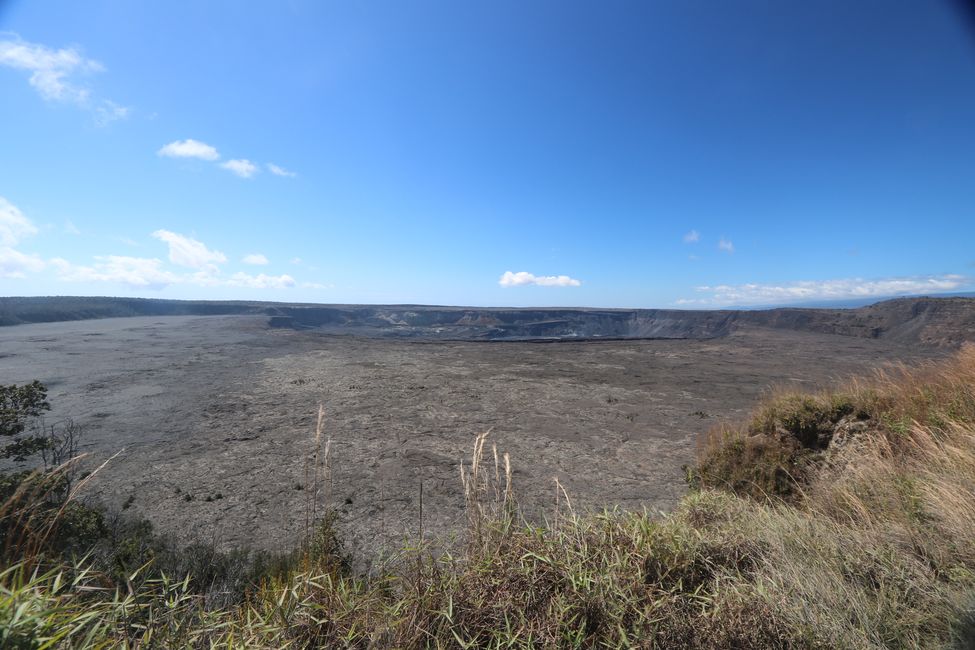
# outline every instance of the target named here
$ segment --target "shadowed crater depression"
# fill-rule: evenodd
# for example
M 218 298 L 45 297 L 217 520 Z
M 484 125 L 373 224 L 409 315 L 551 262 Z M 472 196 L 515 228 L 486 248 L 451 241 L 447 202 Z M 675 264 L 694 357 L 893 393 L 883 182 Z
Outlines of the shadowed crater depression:
M 941 356 L 975 336 L 975 301 L 968 299 L 900 299 L 855 309 L 778 309 L 762 311 L 601 310 L 595 309 L 495 309 L 411 306 L 294 305 L 246 302 L 200 302 L 97 298 L 3 298 L 0 307 L 0 333 L 0 367 L 3 384 L 41 380 L 51 388 L 52 418 L 72 417 L 85 428 L 83 447 L 94 463 L 124 449 L 90 484 L 90 496 L 119 507 L 125 504 L 183 540 L 204 537 L 225 546 L 277 548 L 295 543 L 303 528 L 305 473 L 319 403 L 324 406 L 333 455 L 332 501 L 353 548 L 366 554 L 397 547 L 405 535 L 417 534 L 421 482 L 426 535 L 450 535 L 464 519 L 458 467 L 477 433 L 492 429 L 490 440 L 511 454 L 516 495 L 529 518 L 551 515 L 556 476 L 579 508 L 670 509 L 685 490 L 681 467 L 692 459 L 697 436 L 721 420 L 744 418 L 758 396 L 775 386 L 812 387 L 887 363 Z

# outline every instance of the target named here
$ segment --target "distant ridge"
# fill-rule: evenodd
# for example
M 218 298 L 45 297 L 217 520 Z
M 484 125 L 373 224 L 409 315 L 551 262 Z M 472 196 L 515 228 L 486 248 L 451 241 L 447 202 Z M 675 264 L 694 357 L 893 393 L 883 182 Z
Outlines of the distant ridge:
M 194 301 L 135 298 L 58 296 L 54 297 L 0 297 L 0 326 L 50 322 L 138 316 L 202 315 L 223 315 L 261 313 L 263 306 L 270 303 L 232 301 Z
M 192 315 L 265 315 L 271 328 L 312 329 L 324 332 L 428 340 L 478 340 L 485 341 L 679 338 L 702 339 L 727 336 L 742 327 L 760 327 L 868 338 L 883 338 L 899 342 L 951 347 L 975 340 L 975 297 L 919 297 L 891 299 L 856 308 L 828 308 L 788 307 L 759 310 L 709 310 L 549 308 L 484 308 L 405 305 L 333 305 L 247 301 L 199 301 L 98 297 L 0 297 L 0 325 L 9 325 L 117 317 Z

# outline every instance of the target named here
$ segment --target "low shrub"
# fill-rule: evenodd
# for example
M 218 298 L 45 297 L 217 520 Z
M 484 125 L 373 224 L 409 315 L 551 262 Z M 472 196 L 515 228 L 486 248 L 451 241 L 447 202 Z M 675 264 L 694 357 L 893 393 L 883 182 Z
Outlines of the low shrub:
M 689 472 L 689 482 L 694 489 L 711 488 L 729 490 L 737 494 L 761 500 L 771 498 L 792 499 L 797 496 L 813 461 L 813 452 L 801 446 L 794 437 L 773 435 L 752 435 L 736 430 L 720 428 L 708 433 L 697 463 Z
M 813 394 L 789 392 L 774 394 L 758 406 L 743 426 L 718 426 L 705 434 L 699 447 L 696 465 L 687 473 L 691 487 L 723 489 L 754 498 L 793 501 L 799 498 L 822 463 L 833 457 L 835 437 L 842 445 L 866 431 L 870 437 L 883 437 L 887 444 L 899 445 L 910 438 L 910 433 L 917 424 L 939 433 L 957 422 L 975 422 L 975 345 L 966 345 L 952 359 L 925 363 L 913 368 L 900 365 L 876 371 L 872 378 L 851 380 L 843 387 Z

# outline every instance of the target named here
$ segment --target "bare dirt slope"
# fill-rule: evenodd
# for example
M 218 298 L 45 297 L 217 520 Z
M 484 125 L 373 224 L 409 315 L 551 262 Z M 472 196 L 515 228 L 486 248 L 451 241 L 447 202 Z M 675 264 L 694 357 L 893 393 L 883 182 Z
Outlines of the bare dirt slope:
M 530 517 L 552 514 L 555 476 L 565 485 L 577 508 L 670 508 L 684 491 L 681 465 L 691 460 L 696 436 L 718 420 L 743 415 L 762 391 L 775 384 L 814 384 L 890 361 L 943 353 L 874 339 L 752 328 L 721 339 L 552 343 L 423 342 L 365 338 L 266 328 L 266 318 L 249 316 L 190 317 L 172 316 L 26 325 L 0 329 L 0 383 L 42 380 L 50 386 L 55 418 L 72 416 L 87 428 L 84 447 L 97 460 L 124 449 L 91 486 L 93 496 L 119 506 L 131 499 L 133 509 L 184 539 L 213 538 L 224 546 L 283 548 L 295 542 L 304 525 L 304 472 L 318 403 L 325 404 L 335 463 L 333 498 L 355 549 L 369 553 L 398 546 L 403 536 L 418 531 L 418 485 L 424 484 L 424 526 L 428 534 L 445 534 L 458 529 L 463 516 L 458 461 L 468 456 L 475 434 L 490 428 L 492 439 L 513 457 L 516 492 Z

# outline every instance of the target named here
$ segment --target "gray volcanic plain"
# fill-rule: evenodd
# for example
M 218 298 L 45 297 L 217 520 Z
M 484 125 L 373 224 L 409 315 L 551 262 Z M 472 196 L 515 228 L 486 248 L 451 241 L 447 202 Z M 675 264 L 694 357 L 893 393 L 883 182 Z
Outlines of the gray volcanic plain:
M 426 536 L 449 536 L 463 528 L 464 514 L 458 462 L 468 460 L 475 435 L 490 429 L 490 440 L 512 456 L 515 493 L 527 517 L 539 520 L 554 513 L 556 476 L 578 509 L 669 509 L 685 491 L 681 466 L 693 459 L 697 436 L 720 421 L 744 418 L 762 393 L 780 386 L 813 387 L 888 363 L 941 356 L 951 349 L 921 342 L 972 339 L 970 302 L 964 308 L 967 320 L 943 337 L 918 325 L 910 339 L 868 329 L 834 333 L 802 330 L 752 316 L 712 338 L 490 342 L 375 335 L 354 328 L 292 327 L 273 313 L 199 316 L 143 316 L 26 324 L 0 328 L 0 384 L 40 379 L 50 387 L 51 419 L 70 417 L 86 428 L 82 446 L 92 465 L 122 450 L 87 488 L 89 496 L 119 508 L 125 503 L 183 541 L 212 540 L 222 547 L 289 548 L 304 531 L 306 491 L 302 489 L 319 403 L 325 408 L 333 461 L 332 504 L 339 509 L 341 526 L 352 550 L 365 557 L 396 548 L 419 532 L 419 488 L 423 482 L 423 525 Z

